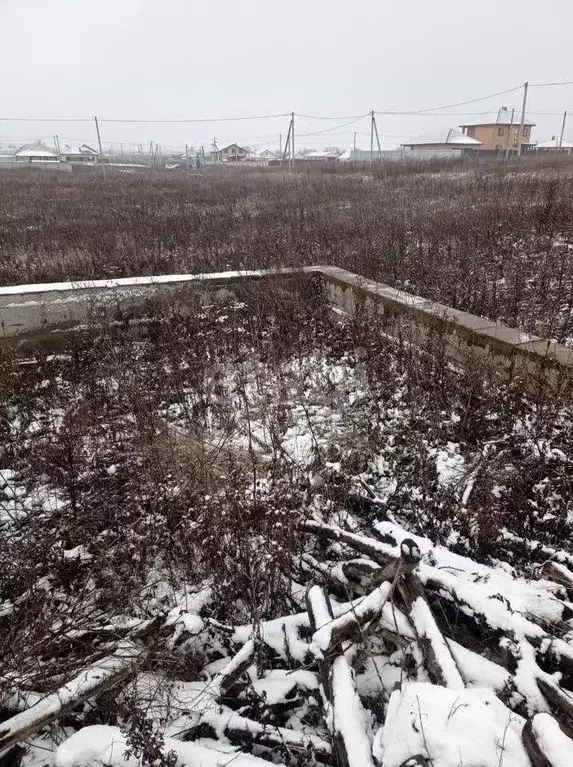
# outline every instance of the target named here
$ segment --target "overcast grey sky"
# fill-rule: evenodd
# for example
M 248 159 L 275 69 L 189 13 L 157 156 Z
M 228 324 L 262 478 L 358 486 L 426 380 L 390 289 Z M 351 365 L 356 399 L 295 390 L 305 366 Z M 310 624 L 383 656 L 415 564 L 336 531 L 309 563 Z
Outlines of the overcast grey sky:
M 571 40 L 573 25 L 573 0 L 292 0 L 285 2 L 270 0 L 41 0 L 0 0 L 0 117 L 27 117 L 175 118 L 272 114 L 294 110 L 308 115 L 354 116 L 371 110 L 413 110 L 464 101 L 521 84 L 526 79 L 537 83 L 573 79 Z M 210 143 L 215 135 L 220 145 L 231 140 L 274 148 L 280 132 L 287 133 L 287 117 L 254 122 L 179 125 L 102 123 L 104 141 L 146 142 L 151 139 L 173 145 Z M 559 131 L 561 118 L 536 113 L 572 111 L 569 138 L 573 141 L 573 86 L 531 89 L 530 110 L 538 126 L 533 136 L 540 141 Z M 0 119 L 0 141 L 48 138 L 57 132 L 63 139 L 96 141 L 92 123 L 13 123 Z M 463 115 L 442 114 L 438 116 L 379 116 L 378 121 L 384 144 L 390 145 L 433 128 L 446 128 L 464 121 Z M 325 133 L 299 138 L 299 146 L 351 145 L 353 131 L 358 130 L 358 145 L 369 145 L 367 120 Z M 448 112 L 493 112 L 503 104 L 519 108 L 521 95 L 514 93 Z M 296 120 L 299 135 L 334 127 L 346 120 L 323 121 L 300 120 Z

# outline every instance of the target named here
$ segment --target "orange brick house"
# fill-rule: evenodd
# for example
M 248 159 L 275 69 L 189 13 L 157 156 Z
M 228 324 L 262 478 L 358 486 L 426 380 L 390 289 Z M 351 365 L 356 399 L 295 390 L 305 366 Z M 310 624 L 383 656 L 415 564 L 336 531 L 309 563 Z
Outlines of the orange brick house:
M 536 124 L 526 118 L 523 129 L 523 134 L 519 137 L 521 119 L 521 115 L 516 109 L 512 118 L 512 111 L 505 106 L 498 110 L 496 120 L 471 123 L 467 123 L 460 126 L 464 134 L 481 142 L 478 150 L 505 151 L 509 148 L 510 153 L 517 153 L 519 143 L 525 151 L 534 145 L 531 141 L 531 131 Z

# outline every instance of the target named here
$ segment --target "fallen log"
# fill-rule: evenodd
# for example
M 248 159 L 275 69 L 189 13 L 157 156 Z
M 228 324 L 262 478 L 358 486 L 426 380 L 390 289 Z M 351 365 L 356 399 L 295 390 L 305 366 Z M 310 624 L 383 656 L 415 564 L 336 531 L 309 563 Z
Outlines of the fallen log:
M 465 684 L 447 643 L 435 620 L 434 616 L 426 598 L 423 587 L 415 573 L 408 573 L 397 583 L 406 607 L 406 612 L 413 624 L 419 645 L 423 655 L 430 680 L 435 684 L 455 689 L 465 689 Z
M 360 599 L 350 607 L 348 611 L 336 618 L 323 622 L 313 635 L 313 644 L 320 649 L 324 655 L 328 655 L 335 651 L 339 651 L 342 644 L 345 640 L 349 639 L 358 631 L 379 616 L 392 591 L 392 584 L 387 582 L 382 584 L 367 596 Z M 311 600 L 310 609 L 314 609 Z
M 353 549 L 367 556 L 375 562 L 383 567 L 390 563 L 398 564 L 399 558 L 392 552 L 389 547 L 376 541 L 357 534 L 346 531 L 341 528 L 312 520 L 307 520 L 302 522 L 300 526 L 301 530 L 311 533 L 320 538 L 328 539 L 344 543 Z
M 24 740 L 45 725 L 59 718 L 72 708 L 90 698 L 95 697 L 116 684 L 130 674 L 145 655 L 144 649 L 130 642 L 125 642 L 120 644 L 115 654 L 104 658 L 84 669 L 74 678 L 54 693 L 49 694 L 29 708 L 17 714 L 0 725 L 0 752 L 16 743 Z
M 340 655 L 333 660 L 332 665 L 325 659 L 321 659 L 319 665 L 325 695 L 332 715 L 327 717 L 330 724 L 333 740 L 335 757 L 339 767 L 374 767 L 370 743 L 364 725 L 362 705 L 354 685 L 351 668 L 344 656 Z M 331 622 L 333 613 L 328 596 L 322 588 L 314 585 L 307 594 L 307 602 L 310 621 L 314 634 Z
M 554 561 L 573 569 L 573 555 L 563 550 L 559 550 L 541 543 L 542 542 L 528 540 L 518 536 L 504 528 L 501 531 L 498 541 L 499 545 L 509 551 L 523 554 L 526 552 L 529 559 L 542 563 L 548 560 Z
M 562 727 L 569 737 L 573 737 L 573 697 L 569 695 L 559 687 L 552 677 L 545 675 L 538 675 L 535 680 L 540 691 L 548 703 L 550 708 Z
M 522 742 L 533 767 L 570 767 L 573 763 L 573 740 L 563 733 L 557 721 L 550 714 L 540 713 L 527 720 L 522 732 Z
M 203 723 L 213 728 L 216 733 L 222 733 L 231 741 L 235 743 L 245 743 L 269 746 L 286 746 L 298 751 L 306 752 L 310 750 L 317 754 L 328 756 L 333 752 L 329 743 L 315 734 L 261 723 L 233 712 L 228 714 L 210 714 L 204 718 Z
M 220 696 L 227 692 L 250 666 L 254 662 L 256 651 L 256 643 L 252 640 L 248 640 L 225 667 L 217 674 L 213 678 L 211 685 L 215 696 Z
M 569 568 L 564 565 L 554 561 L 547 561 L 542 568 L 542 573 L 544 577 L 555 582 L 564 588 L 569 600 L 573 598 L 573 573 Z

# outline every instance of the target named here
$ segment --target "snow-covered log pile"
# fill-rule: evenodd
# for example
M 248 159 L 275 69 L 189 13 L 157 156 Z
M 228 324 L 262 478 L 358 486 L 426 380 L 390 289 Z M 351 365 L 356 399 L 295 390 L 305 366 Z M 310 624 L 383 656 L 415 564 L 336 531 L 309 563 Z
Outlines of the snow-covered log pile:
M 528 401 L 515 383 L 505 388 L 483 370 L 455 371 L 433 356 L 383 338 L 356 319 L 352 326 L 288 303 L 286 298 L 266 316 L 259 305 L 256 321 L 244 307 L 220 306 L 177 317 L 149 331 L 158 334 L 151 346 L 117 334 L 30 364 L 1 359 L 0 372 L 0 735 L 1 767 L 179 766 L 253 764 L 431 767 L 558 767 L 573 764 L 573 568 L 570 482 L 573 466 L 573 427 L 567 399 Z
M 518 765 L 565 767 L 573 762 L 573 635 L 571 631 L 573 612 L 561 583 L 547 579 L 531 582 L 518 577 L 509 568 L 480 565 L 386 521 L 375 522 L 369 536 L 332 523 L 316 518 L 300 523 L 308 539 L 297 569 L 299 580 L 292 593 L 293 611 L 283 617 L 243 626 L 224 625 L 211 618 L 208 587 L 160 618 L 132 629 L 109 655 L 93 662 L 48 695 L 21 691 L 3 699 L 4 711 L 11 713 L 0 726 L 0 745 L 9 765 L 36 748 L 53 750 L 55 765 L 120 764 L 124 759 L 175 764 L 224 764 L 233 757 L 241 764 L 276 763 L 403 766 L 427 763 L 436 767 Z M 175 659 L 190 646 L 205 656 L 220 656 L 195 672 L 193 681 L 178 680 L 149 666 L 152 655 Z M 116 725 L 87 724 L 111 712 L 110 694 L 117 705 Z M 55 744 L 46 725 L 58 723 L 62 744 Z M 308 578 L 319 561 L 321 576 Z M 35 754 L 32 762 L 49 760 Z

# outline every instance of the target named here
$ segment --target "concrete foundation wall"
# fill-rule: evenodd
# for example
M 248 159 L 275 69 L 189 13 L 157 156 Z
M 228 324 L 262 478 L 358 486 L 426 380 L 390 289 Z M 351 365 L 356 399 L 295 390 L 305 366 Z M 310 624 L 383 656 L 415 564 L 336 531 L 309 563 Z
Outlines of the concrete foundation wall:
M 573 376 L 573 349 L 478 316 L 449 307 L 364 278 L 337 267 L 319 267 L 325 281 L 326 292 L 329 302 L 343 312 L 351 315 L 363 311 L 375 317 L 387 333 L 396 337 L 407 337 L 422 348 L 432 332 L 439 332 L 444 339 L 448 356 L 455 361 L 464 362 L 473 357 L 487 356 L 501 369 L 510 373 L 520 370 L 540 379 L 555 381 Z
M 177 275 L 70 283 L 57 283 L 0 287 L 0 339 L 28 337 L 39 331 L 56 333 L 90 322 L 102 315 L 110 319 L 128 316 L 145 306 L 150 300 L 168 298 L 182 292 L 191 290 L 208 300 L 235 296 L 239 287 L 262 281 L 278 281 L 304 274 L 306 270 L 295 270 L 283 269 L 216 273 L 200 275 Z
M 573 372 L 573 349 L 465 312 L 419 297 L 335 267 L 315 266 L 301 269 L 231 272 L 201 275 L 176 275 L 78 283 L 61 283 L 42 285 L 26 285 L 0 288 L 0 341 L 9 346 L 29 345 L 35 341 L 55 341 L 62 333 L 105 317 L 106 321 L 140 315 L 149 300 L 174 297 L 183 291 L 192 291 L 205 301 L 231 296 L 240 298 L 241 291 L 254 283 L 280 284 L 294 290 L 314 275 L 322 285 L 329 303 L 338 310 L 350 315 L 363 311 L 372 316 L 384 331 L 397 337 L 407 337 L 422 348 L 432 333 L 439 332 L 444 340 L 447 354 L 455 361 L 462 362 L 474 356 L 488 356 L 502 370 L 510 373 L 518 368 L 543 379 L 570 378 Z

